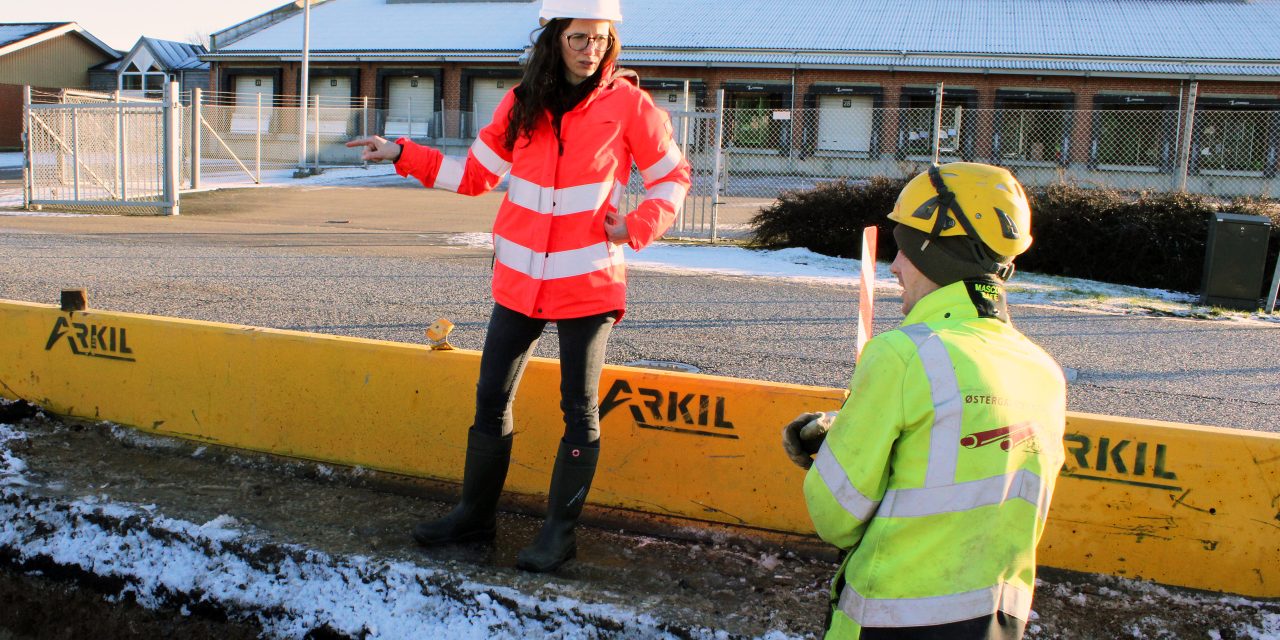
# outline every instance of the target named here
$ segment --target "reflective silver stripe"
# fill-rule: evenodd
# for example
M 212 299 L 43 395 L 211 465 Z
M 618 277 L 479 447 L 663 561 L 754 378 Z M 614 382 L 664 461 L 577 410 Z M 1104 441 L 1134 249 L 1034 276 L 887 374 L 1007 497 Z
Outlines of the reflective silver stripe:
M 846 583 L 839 600 L 840 610 L 863 627 L 911 627 L 947 624 L 994 614 L 998 610 L 1024 621 L 1028 620 L 1033 593 L 1015 584 L 1005 582 L 992 587 L 963 593 L 919 598 L 883 599 L 867 599 Z
M 624 262 L 623 252 L 619 246 L 606 242 L 572 250 L 548 253 L 533 250 L 494 234 L 495 259 L 505 266 L 535 279 L 548 280 L 577 276 L 601 270 Z
M 473 156 L 490 172 L 500 177 L 510 171 L 512 164 L 503 159 L 478 137 L 473 143 L 470 150 Z
M 686 186 L 675 182 L 662 182 L 647 190 L 646 195 L 647 200 L 657 199 L 665 201 L 671 204 L 678 215 L 683 206 L 688 189 Z
M 540 213 L 551 213 L 554 198 L 554 188 L 544 187 L 514 175 L 509 180 L 507 195 L 509 201 L 526 209 Z
M 901 330 L 913 340 L 929 381 L 935 416 L 930 435 L 930 452 L 924 487 L 934 487 L 953 484 L 955 480 L 962 429 L 963 405 L 953 364 L 944 344 L 925 323 L 903 326 Z
M 570 214 L 589 211 L 598 211 L 611 194 L 615 185 L 615 181 L 611 181 L 560 189 L 555 192 L 553 212 L 556 215 Z
M 667 150 L 663 157 L 651 166 L 647 168 L 641 168 L 641 173 L 645 182 L 648 183 L 656 181 L 666 176 L 679 165 L 683 157 L 678 145 L 669 142 Z
M 852 485 L 843 467 L 831 451 L 825 441 L 815 456 L 814 466 L 820 477 L 839 504 L 852 516 L 862 522 L 868 521 L 876 513 L 878 502 L 867 497 Z
M 613 181 L 584 185 L 557 190 L 550 187 L 545 187 L 513 175 L 509 182 L 507 196 L 509 201 L 522 207 L 543 214 L 562 215 L 599 210 L 614 189 L 617 182 Z
M 1030 470 L 1021 469 L 1013 473 L 948 486 L 890 490 L 886 492 L 876 516 L 881 517 L 919 517 L 947 513 L 966 511 L 980 507 L 998 505 L 1013 499 L 1021 499 L 1037 507 L 1038 515 L 1042 514 L 1048 501 L 1045 497 L 1046 490 L 1040 477 Z
M 445 156 L 443 158 L 434 183 L 434 188 L 457 192 L 459 188 L 463 175 L 465 167 L 465 161 L 456 157 Z

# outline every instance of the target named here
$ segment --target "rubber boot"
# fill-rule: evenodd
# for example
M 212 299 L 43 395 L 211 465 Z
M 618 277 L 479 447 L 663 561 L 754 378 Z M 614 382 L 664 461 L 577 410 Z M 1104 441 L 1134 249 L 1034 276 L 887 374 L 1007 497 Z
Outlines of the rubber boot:
M 427 546 L 493 540 L 496 532 L 496 505 L 503 488 L 509 465 L 512 445 L 512 436 L 491 436 L 472 429 L 469 432 L 461 501 L 452 511 L 442 518 L 418 524 L 413 528 L 413 537 L 420 545 Z
M 576 555 L 576 535 L 574 530 L 586 499 L 596 469 L 599 452 L 599 448 L 574 445 L 561 441 L 550 485 L 547 517 L 533 543 L 519 552 L 516 567 L 533 572 L 551 572 Z

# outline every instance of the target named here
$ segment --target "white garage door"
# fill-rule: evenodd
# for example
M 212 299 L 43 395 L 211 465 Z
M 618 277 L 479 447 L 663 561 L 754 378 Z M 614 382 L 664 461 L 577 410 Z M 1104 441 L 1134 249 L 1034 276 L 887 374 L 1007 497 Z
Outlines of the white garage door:
M 322 135 L 342 136 L 349 135 L 354 112 L 352 108 L 351 79 L 347 77 L 320 77 L 309 80 L 308 93 L 311 97 L 310 106 L 316 106 L 318 101 L 320 131 Z M 307 130 L 314 133 L 316 114 L 309 113 L 307 119 Z
M 269 130 L 274 96 L 274 82 L 272 76 L 247 76 L 241 75 L 235 77 L 234 87 L 235 95 L 235 107 L 229 125 L 230 133 L 249 134 L 259 131 L 265 133 Z M 258 109 L 259 96 L 261 96 L 261 113 Z
M 235 76 L 235 83 L 236 105 L 242 107 L 251 106 L 256 108 L 258 95 L 262 95 L 262 103 L 264 107 L 271 107 L 274 94 L 274 85 L 272 76 L 242 76 Z
M 873 98 L 869 96 L 850 96 L 831 95 L 820 97 L 819 134 L 818 149 L 828 151 L 869 152 L 873 118 Z
M 475 78 L 472 85 L 472 109 L 476 123 L 472 133 L 476 133 L 491 122 L 493 113 L 505 95 L 518 81 L 514 79 L 493 79 Z
M 319 96 L 320 106 L 350 106 L 352 102 L 351 81 L 350 77 L 318 77 L 310 79 L 308 90 L 309 96 Z
M 435 133 L 430 128 L 434 120 L 434 79 L 427 77 L 395 77 L 388 80 L 387 91 L 388 111 L 384 136 L 435 137 Z

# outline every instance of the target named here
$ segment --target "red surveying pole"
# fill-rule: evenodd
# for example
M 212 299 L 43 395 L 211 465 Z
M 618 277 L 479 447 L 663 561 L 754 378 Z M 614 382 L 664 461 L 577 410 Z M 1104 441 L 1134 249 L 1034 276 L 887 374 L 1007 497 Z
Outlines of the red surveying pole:
M 860 357 L 864 346 L 872 334 L 874 313 L 874 292 L 876 265 L 875 259 L 878 231 L 875 225 L 864 228 L 862 235 L 860 271 L 859 303 L 856 344 L 855 349 L 855 360 Z

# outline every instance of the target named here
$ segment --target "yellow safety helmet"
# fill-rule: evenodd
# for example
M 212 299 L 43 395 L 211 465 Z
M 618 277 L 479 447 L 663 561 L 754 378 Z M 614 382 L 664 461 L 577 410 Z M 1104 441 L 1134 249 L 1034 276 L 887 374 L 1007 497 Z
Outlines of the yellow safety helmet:
M 1032 242 L 1030 231 L 1030 207 L 1024 189 L 1009 171 L 1003 168 L 979 163 L 958 162 L 932 166 L 929 171 L 916 176 L 901 190 L 889 219 L 928 234 L 930 241 L 940 237 L 965 236 L 985 247 L 996 261 L 1005 264 L 1028 249 Z

